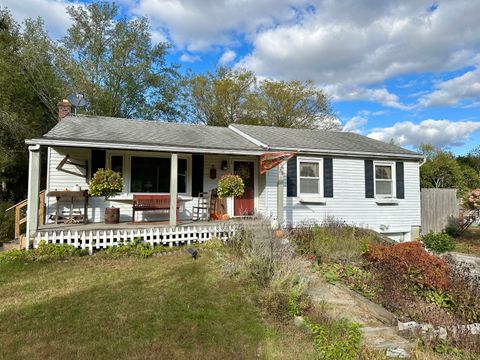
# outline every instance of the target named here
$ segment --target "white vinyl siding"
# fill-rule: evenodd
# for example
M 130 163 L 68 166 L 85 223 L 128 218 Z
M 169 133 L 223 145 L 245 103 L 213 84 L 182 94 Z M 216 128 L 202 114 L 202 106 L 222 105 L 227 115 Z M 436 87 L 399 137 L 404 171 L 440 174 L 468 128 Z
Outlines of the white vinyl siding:
M 365 183 L 364 160 L 352 158 L 333 158 L 333 185 L 335 197 L 326 199 L 322 204 L 300 202 L 300 197 L 287 197 L 286 184 L 285 181 L 284 218 L 288 224 L 296 224 L 312 220 L 320 222 L 330 216 L 344 220 L 348 223 L 387 233 L 409 233 L 412 226 L 420 226 L 420 199 L 419 164 L 415 161 L 404 161 L 405 199 L 398 199 L 396 205 L 385 205 L 377 204 L 375 198 L 365 198 Z M 263 196 L 266 202 L 266 209 L 265 216 L 276 218 L 276 205 L 277 169 L 273 169 L 266 174 L 266 184 Z M 395 180 L 392 184 L 395 188 Z

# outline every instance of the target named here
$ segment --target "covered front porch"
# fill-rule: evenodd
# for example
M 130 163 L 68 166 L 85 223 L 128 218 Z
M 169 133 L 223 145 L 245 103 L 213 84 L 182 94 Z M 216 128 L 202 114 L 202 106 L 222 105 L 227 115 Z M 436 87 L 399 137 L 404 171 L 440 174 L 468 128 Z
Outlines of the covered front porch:
M 149 151 L 122 149 L 108 149 L 47 146 L 47 176 L 44 204 L 37 202 L 40 178 L 40 146 L 30 146 L 30 168 L 27 231 L 30 235 L 27 245 L 37 247 L 41 239 L 49 243 L 74 245 L 79 248 L 100 249 L 139 237 L 153 246 L 161 244 L 171 246 L 185 243 L 202 242 L 213 237 L 224 239 L 234 234 L 239 219 L 252 218 L 260 212 L 261 204 L 260 194 L 265 183 L 259 172 L 259 156 L 250 154 L 208 153 L 175 153 L 163 151 Z M 207 210 L 203 211 L 199 221 L 193 221 L 193 209 L 197 205 L 199 192 L 210 192 L 217 187 L 219 178 L 228 173 L 240 174 L 246 184 L 246 192 L 241 198 L 227 199 L 221 205 L 229 221 L 220 221 L 210 218 Z M 98 168 L 110 168 L 121 173 L 124 179 L 123 192 L 107 200 L 100 197 L 88 197 L 88 182 Z M 133 198 L 137 195 L 168 196 L 171 206 L 164 211 L 139 211 L 133 216 Z M 120 208 L 120 223 L 107 225 L 104 220 L 105 209 L 113 207 Z M 80 193 L 86 194 L 81 196 L 75 196 Z

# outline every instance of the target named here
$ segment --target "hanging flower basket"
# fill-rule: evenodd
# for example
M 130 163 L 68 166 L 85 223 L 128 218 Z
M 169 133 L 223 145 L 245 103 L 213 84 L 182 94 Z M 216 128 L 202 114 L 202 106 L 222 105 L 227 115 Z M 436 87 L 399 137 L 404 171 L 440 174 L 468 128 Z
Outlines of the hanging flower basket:
M 223 199 L 231 197 L 235 197 L 243 195 L 245 188 L 243 180 L 240 176 L 231 174 L 226 174 L 219 180 L 217 192 L 219 197 Z
M 93 176 L 89 183 L 89 187 L 88 191 L 90 196 L 97 197 L 103 196 L 107 201 L 109 197 L 117 195 L 123 190 L 123 180 L 121 174 L 110 169 L 99 169 Z

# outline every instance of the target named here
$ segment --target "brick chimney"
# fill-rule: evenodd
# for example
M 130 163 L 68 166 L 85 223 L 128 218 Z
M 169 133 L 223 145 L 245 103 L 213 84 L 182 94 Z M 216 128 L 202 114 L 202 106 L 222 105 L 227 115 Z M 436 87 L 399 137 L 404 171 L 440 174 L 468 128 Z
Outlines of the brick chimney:
M 70 103 L 67 99 L 64 99 L 57 104 L 58 110 L 58 120 L 60 121 L 62 120 L 71 113 L 72 109 L 72 105 Z

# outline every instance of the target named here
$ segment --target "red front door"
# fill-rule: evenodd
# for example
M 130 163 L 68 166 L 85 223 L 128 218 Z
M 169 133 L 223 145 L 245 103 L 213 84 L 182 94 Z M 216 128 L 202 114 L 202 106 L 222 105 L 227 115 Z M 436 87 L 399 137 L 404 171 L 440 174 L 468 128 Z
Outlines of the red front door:
M 234 161 L 234 174 L 239 176 L 244 180 L 245 190 L 243 195 L 238 197 L 234 198 L 234 216 L 238 216 L 253 215 L 254 213 L 254 163 L 251 161 Z

